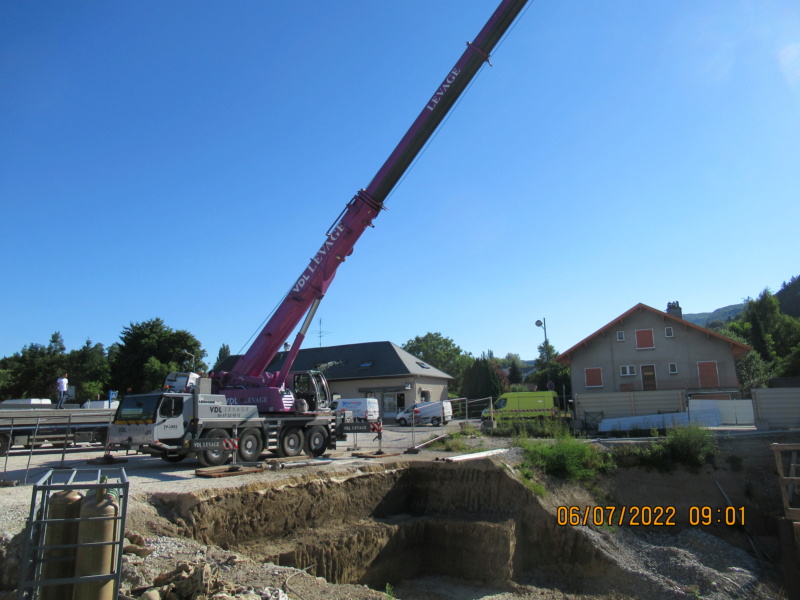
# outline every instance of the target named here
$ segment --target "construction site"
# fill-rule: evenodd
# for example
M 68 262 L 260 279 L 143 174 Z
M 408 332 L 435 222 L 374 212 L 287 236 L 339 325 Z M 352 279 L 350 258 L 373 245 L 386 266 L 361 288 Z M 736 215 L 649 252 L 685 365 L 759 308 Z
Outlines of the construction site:
M 409 434 L 388 435 L 379 455 L 371 437 L 362 436 L 362 452 L 341 450 L 317 459 L 269 459 L 254 469 L 223 467 L 203 471 L 196 462 L 172 466 L 142 455 L 117 456 L 118 463 L 98 468 L 124 469 L 129 486 L 120 561 L 120 598 L 343 598 L 463 599 L 566 598 L 793 598 L 793 582 L 785 576 L 797 574 L 794 550 L 773 444 L 790 444 L 796 433 L 719 433 L 719 450 L 713 461 L 697 470 L 678 467 L 668 472 L 626 467 L 587 482 L 570 482 L 540 474 L 535 476 L 542 489 L 534 493 L 519 472 L 520 454 L 511 439 L 476 436 L 467 442 L 475 454 L 449 452 L 426 445 L 414 453 L 401 452 Z M 31 482 L 53 469 L 94 469 L 85 461 L 102 458 L 102 448 L 77 448 L 67 454 L 14 451 L 6 460 L 5 481 L 19 484 L 3 489 L 2 597 L 16 598 L 22 532 L 30 503 Z M 727 506 L 745 517 L 728 518 Z M 661 506 L 665 519 L 652 518 Z M 708 525 L 702 507 L 711 507 Z M 629 516 L 619 517 L 624 506 Z

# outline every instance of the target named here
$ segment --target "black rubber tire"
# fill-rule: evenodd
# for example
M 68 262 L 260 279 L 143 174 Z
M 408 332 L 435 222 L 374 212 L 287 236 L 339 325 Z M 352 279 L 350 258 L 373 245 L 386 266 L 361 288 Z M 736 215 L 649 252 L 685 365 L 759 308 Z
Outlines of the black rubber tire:
M 173 456 L 162 455 L 160 458 L 164 461 L 170 463 L 178 463 L 184 460 L 187 457 L 184 455 L 171 455 Z
M 436 417 L 431 418 L 431 422 L 432 426 L 437 427 L 439 426 L 441 421 L 440 418 Z
M 318 457 L 323 455 L 327 449 L 329 440 L 329 432 L 324 426 L 314 426 L 305 431 L 305 453 L 310 456 Z
M 398 420 L 397 419 L 397 424 L 401 426 L 406 426 L 408 425 L 408 421 L 406 419 L 402 418 Z
M 205 450 L 197 453 L 198 460 L 204 467 L 219 466 L 225 464 L 230 458 L 231 451 L 227 450 Z M 230 439 L 229 433 L 223 429 L 214 429 L 205 433 L 201 438 L 213 438 Z
M 284 430 L 281 436 L 279 447 L 279 452 L 282 457 L 294 457 L 299 455 L 304 449 L 304 435 L 302 430 L 296 427 L 292 427 Z
M 238 456 L 242 462 L 256 462 L 262 454 L 263 448 L 263 442 L 262 437 L 258 430 L 250 428 L 245 430 L 239 435 L 238 446 Z

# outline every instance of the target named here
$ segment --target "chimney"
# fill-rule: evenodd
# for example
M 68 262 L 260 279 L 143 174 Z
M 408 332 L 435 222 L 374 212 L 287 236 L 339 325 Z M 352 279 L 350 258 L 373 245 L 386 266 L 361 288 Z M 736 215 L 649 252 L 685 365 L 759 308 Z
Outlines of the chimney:
M 673 302 L 668 302 L 666 313 L 672 316 L 682 319 L 682 310 L 680 306 L 678 301 Z

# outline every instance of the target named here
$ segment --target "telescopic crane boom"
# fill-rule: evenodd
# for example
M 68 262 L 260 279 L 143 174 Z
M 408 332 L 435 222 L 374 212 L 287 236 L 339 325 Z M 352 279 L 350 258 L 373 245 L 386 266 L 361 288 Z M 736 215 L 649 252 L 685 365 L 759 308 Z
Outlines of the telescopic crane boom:
M 503 0 L 486 24 L 447 75 L 405 135 L 369 184 L 352 198 L 328 232 L 321 246 L 248 350 L 229 372 L 220 376 L 217 383 L 228 399 L 238 398 L 240 403 L 268 405 L 264 410 L 277 411 L 293 410 L 286 406 L 285 395 L 280 392 L 304 339 L 317 307 L 331 283 L 339 267 L 352 252 L 356 242 L 382 209 L 384 201 L 484 63 L 488 61 L 491 52 L 524 7 L 528 0 Z M 305 319 L 279 373 L 267 374 L 265 370 L 293 331 L 303 319 Z

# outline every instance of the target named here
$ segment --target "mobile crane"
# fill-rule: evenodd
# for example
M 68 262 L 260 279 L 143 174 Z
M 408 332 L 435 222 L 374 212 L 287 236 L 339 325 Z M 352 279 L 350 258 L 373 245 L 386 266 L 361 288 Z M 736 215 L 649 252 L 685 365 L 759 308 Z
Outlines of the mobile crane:
M 339 267 L 352 252 L 357 241 L 381 211 L 384 201 L 424 146 L 524 7 L 528 0 L 502 0 L 499 6 L 447 75 L 404 136 L 367 187 L 358 191 L 326 233 L 324 241 L 249 348 L 229 370 L 215 373 L 208 380 L 192 373 L 170 373 L 165 392 L 128 396 L 122 400 L 109 431 L 111 448 L 130 448 L 156 455 L 174 463 L 193 453 L 206 466 L 224 464 L 235 447 L 242 461 L 256 460 L 265 449 L 289 457 L 304 451 L 310 455 L 320 455 L 336 444 L 336 421 L 328 407 L 327 383 L 320 372 L 291 373 L 291 368 L 317 310 Z M 264 371 L 302 320 L 301 326 L 278 372 L 270 373 Z M 291 390 L 299 380 L 315 390 L 306 399 L 296 396 Z M 293 379 L 287 388 L 290 373 Z

